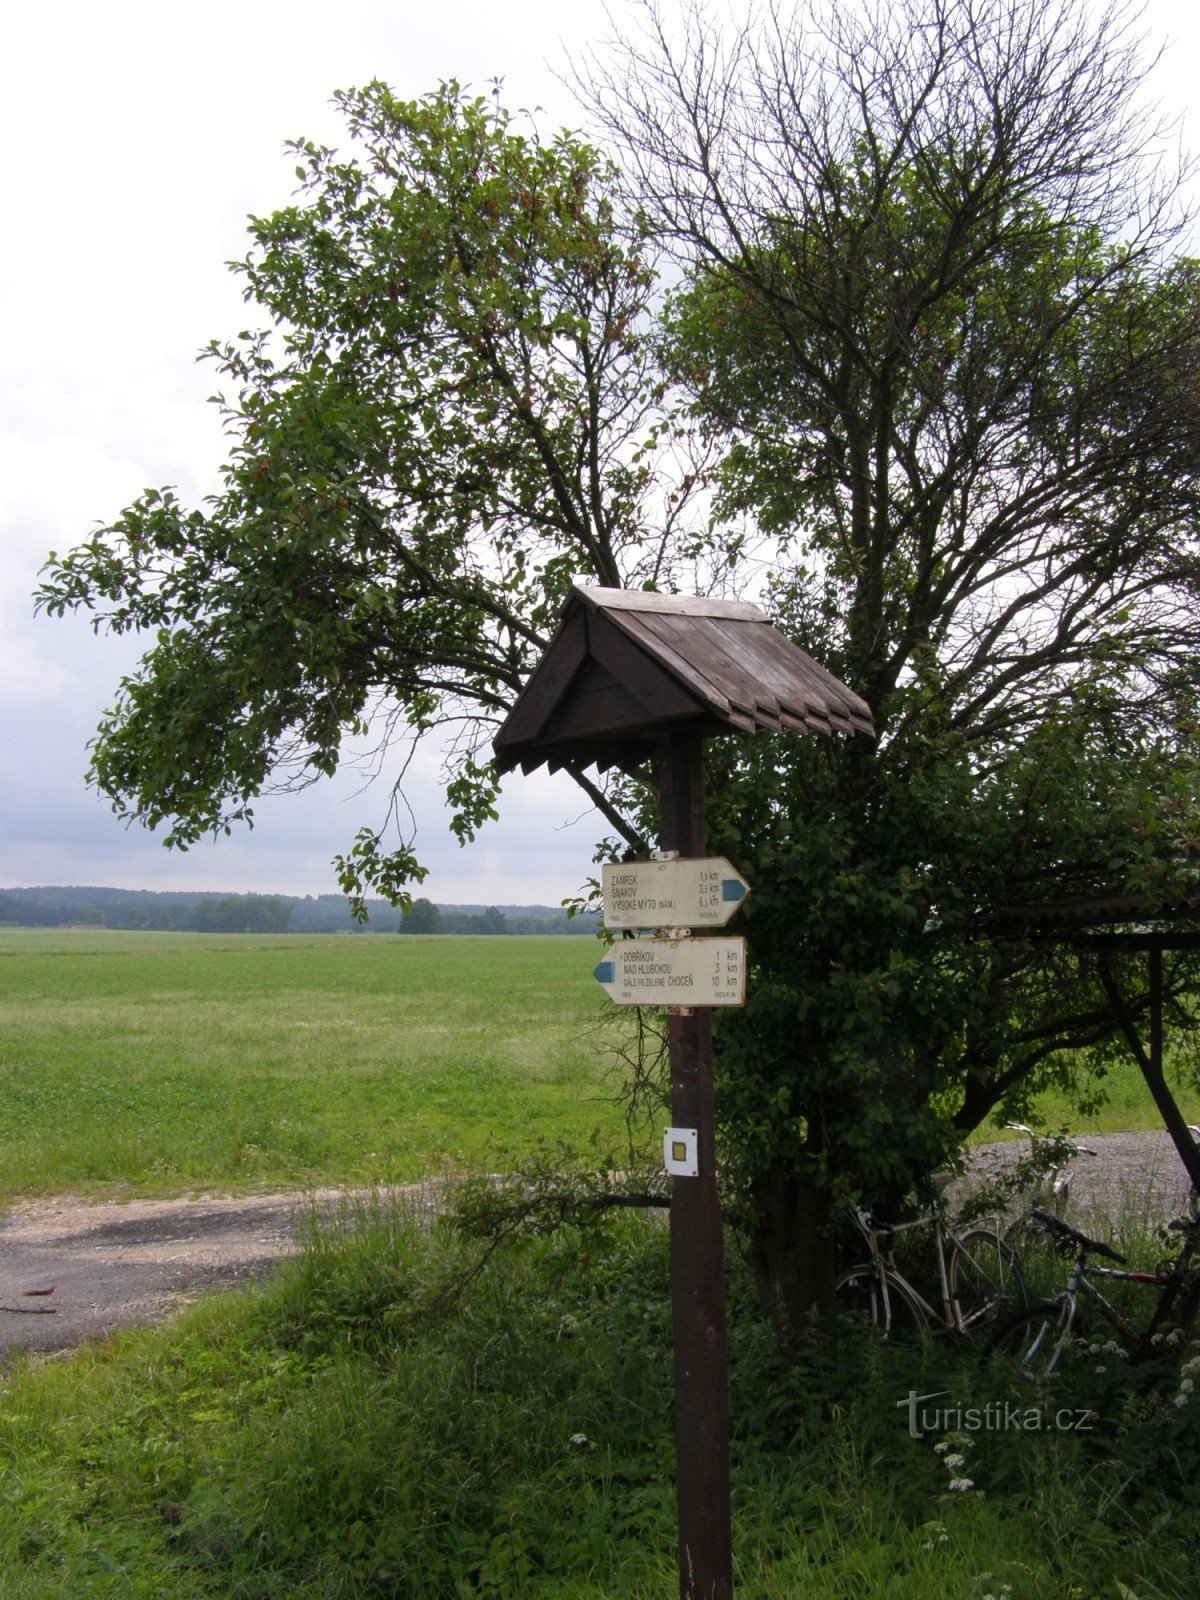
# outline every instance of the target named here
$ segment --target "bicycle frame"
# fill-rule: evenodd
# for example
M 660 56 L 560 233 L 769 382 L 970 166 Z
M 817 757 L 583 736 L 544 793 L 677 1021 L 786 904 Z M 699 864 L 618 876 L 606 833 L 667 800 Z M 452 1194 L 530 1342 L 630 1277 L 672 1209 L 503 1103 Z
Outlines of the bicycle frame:
M 1200 1279 L 1189 1273 L 1190 1261 L 1200 1239 L 1200 1223 L 1180 1221 L 1172 1225 L 1185 1233 L 1177 1257 L 1149 1272 L 1119 1267 L 1104 1267 L 1091 1263 L 1089 1256 L 1097 1252 L 1113 1255 L 1112 1249 L 1041 1213 L 1042 1225 L 1063 1244 L 1069 1239 L 1077 1247 L 1066 1285 L 1044 1305 L 1045 1318 L 1035 1340 L 1024 1350 L 1020 1363 L 1027 1367 L 1037 1359 L 1044 1374 L 1054 1371 L 1078 1316 L 1081 1302 L 1090 1302 L 1127 1343 L 1132 1360 L 1139 1360 L 1149 1352 L 1157 1332 L 1182 1294 L 1185 1326 L 1194 1313 L 1200 1292 Z M 1153 1316 L 1144 1332 L 1096 1286 L 1095 1279 L 1143 1284 L 1161 1291 Z M 1052 1333 L 1055 1342 L 1047 1360 L 1041 1361 L 1044 1340 Z
M 1080 1295 L 1092 1303 L 1101 1313 L 1128 1341 L 1135 1351 L 1140 1348 L 1147 1336 L 1133 1325 L 1131 1320 L 1101 1292 L 1091 1280 L 1097 1278 L 1139 1283 L 1164 1289 L 1171 1281 L 1171 1275 L 1091 1266 L 1085 1254 L 1076 1259 L 1062 1297 L 1070 1310 L 1063 1331 L 1063 1338 L 1069 1335 L 1077 1314 Z
M 916 1219 L 905 1223 L 882 1225 L 877 1223 L 869 1212 L 854 1204 L 850 1210 L 866 1242 L 872 1263 L 878 1270 L 881 1294 L 890 1320 L 889 1276 L 897 1282 L 912 1298 L 927 1321 L 965 1336 L 968 1332 L 958 1301 L 951 1296 L 947 1263 L 947 1240 L 952 1246 L 955 1241 L 954 1231 L 947 1226 L 940 1207 L 936 1205 Z M 938 1311 L 899 1270 L 888 1252 L 881 1248 L 880 1240 L 931 1226 L 934 1233 L 942 1307 Z

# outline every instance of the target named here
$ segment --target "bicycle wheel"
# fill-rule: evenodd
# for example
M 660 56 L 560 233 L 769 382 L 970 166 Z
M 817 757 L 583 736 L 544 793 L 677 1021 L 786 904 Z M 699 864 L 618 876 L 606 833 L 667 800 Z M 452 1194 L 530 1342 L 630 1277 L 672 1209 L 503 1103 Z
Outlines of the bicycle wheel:
M 911 1339 L 923 1333 L 927 1325 L 925 1316 L 910 1290 L 891 1273 L 882 1272 L 872 1263 L 864 1263 L 846 1270 L 837 1281 L 835 1288 L 838 1310 L 857 1321 L 875 1326 L 887 1340 Z
M 1073 1319 L 1072 1303 L 1065 1299 L 1038 1304 L 1000 1321 L 987 1345 L 987 1355 L 1001 1354 L 1014 1362 L 1030 1380 L 1047 1376 L 1056 1369 L 1070 1335 Z
M 994 1230 L 975 1227 L 956 1237 L 948 1265 L 948 1286 L 951 1300 L 957 1304 L 965 1333 L 973 1335 L 990 1326 L 1003 1314 L 1029 1308 L 1030 1298 L 1017 1253 Z

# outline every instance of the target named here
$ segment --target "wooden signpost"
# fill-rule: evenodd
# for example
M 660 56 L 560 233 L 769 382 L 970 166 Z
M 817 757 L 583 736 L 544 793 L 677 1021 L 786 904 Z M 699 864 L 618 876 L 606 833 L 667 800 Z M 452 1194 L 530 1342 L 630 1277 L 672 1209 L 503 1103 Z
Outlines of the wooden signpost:
M 671 1174 L 670 1249 L 675 1366 L 675 1418 L 680 1600 L 732 1600 L 732 1566 L 723 1238 L 717 1182 L 711 1008 L 744 1003 L 746 973 L 744 940 L 686 937 L 690 930 L 724 926 L 749 888 L 725 859 L 707 860 L 701 741 L 717 733 L 798 730 L 874 733 L 867 705 L 774 628 L 759 608 L 744 602 L 606 589 L 575 589 L 556 634 L 494 742 L 496 768 L 618 767 L 641 773 L 651 763 L 660 809 L 660 859 L 605 868 L 605 924 L 612 930 L 658 929 L 660 937 L 617 942 L 594 975 L 618 1003 L 667 1006 L 672 1125 L 664 1139 L 664 1163 Z

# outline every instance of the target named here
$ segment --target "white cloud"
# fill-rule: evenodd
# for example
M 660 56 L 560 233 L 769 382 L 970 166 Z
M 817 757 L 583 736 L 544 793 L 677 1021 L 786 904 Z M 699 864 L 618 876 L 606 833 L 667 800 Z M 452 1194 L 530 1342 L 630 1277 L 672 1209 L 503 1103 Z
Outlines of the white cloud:
M 51 701 L 71 690 L 76 681 L 73 675 L 41 653 L 24 645 L 21 641 L 7 636 L 0 629 L 0 702 L 8 700 L 29 704 Z

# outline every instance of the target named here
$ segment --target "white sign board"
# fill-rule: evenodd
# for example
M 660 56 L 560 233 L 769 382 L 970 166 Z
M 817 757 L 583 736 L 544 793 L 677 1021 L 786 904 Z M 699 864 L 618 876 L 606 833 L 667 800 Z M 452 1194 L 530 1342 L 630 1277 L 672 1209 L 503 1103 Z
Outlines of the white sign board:
M 704 859 L 676 859 L 604 865 L 602 869 L 603 917 L 605 928 L 623 930 L 664 927 L 691 928 L 724 926 L 736 911 L 750 888 L 725 858 Z
M 594 974 L 616 1004 L 660 1006 L 741 1006 L 745 999 L 745 940 L 740 938 L 624 940 L 613 945 L 606 958 L 595 967 Z

